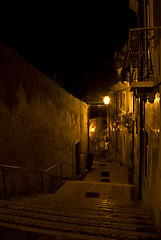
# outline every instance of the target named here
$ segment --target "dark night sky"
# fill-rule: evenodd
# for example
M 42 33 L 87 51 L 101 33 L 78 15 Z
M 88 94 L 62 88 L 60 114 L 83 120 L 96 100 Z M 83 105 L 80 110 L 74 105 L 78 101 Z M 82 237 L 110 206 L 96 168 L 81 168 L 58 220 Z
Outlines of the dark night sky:
M 57 75 L 57 81 L 61 84 L 70 92 L 77 97 L 81 98 L 89 91 L 96 95 L 103 94 L 116 79 L 113 68 L 114 68 L 113 54 L 123 43 L 126 39 L 128 34 L 128 28 L 131 27 L 131 16 L 128 9 L 128 0 L 115 0 L 104 2 L 86 4 L 78 1 L 74 4 L 64 3 L 57 3 L 50 5 L 44 4 L 37 6 L 26 5 L 20 6 L 14 11 L 11 6 L 1 17 L 1 41 L 26 59 L 41 71 L 53 78 Z

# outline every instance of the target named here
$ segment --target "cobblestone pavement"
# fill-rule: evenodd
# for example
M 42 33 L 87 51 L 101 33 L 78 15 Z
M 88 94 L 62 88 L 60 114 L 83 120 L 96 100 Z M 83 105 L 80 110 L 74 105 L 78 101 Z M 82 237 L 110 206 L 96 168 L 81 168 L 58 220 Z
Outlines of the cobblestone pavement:
M 48 194 L 26 197 L 4 201 L 5 200 L 0 200 L 0 239 L 3 240 L 21 239 L 26 240 L 31 239 L 49 240 L 53 239 L 68 240 L 82 240 L 86 239 L 93 240 L 118 239 L 161 239 L 160 235 L 157 232 L 151 220 L 143 208 L 141 202 L 131 198 L 131 191 L 135 186 L 128 184 L 128 173 L 127 169 L 117 163 L 111 163 L 100 161 L 95 161 L 92 169 L 87 175 L 83 181 L 68 181 L 54 194 Z M 111 179 L 107 181 L 101 179 Z
M 129 184 L 129 173 L 127 168 L 123 166 L 119 166 L 121 165 L 117 162 L 108 162 L 107 160 L 98 158 L 94 160 L 92 168 L 84 179 L 84 181 L 91 182 L 100 182 L 104 180 L 109 179 L 109 182 L 112 183 L 125 184 Z M 108 172 L 105 174 L 101 174 L 105 172 Z

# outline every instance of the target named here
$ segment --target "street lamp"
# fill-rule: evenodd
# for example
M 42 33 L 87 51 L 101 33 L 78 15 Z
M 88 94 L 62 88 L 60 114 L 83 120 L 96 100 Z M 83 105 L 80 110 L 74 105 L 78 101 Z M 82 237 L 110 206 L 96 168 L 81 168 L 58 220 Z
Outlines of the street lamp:
M 90 133 L 94 133 L 95 131 L 95 127 L 90 126 Z
M 109 96 L 105 96 L 103 100 L 104 102 L 104 104 L 108 105 L 110 102 L 110 97 Z
M 109 105 L 110 101 L 110 97 L 108 96 L 106 96 L 103 98 L 104 104 Z M 108 112 L 109 117 L 108 115 L 109 121 L 108 120 L 109 129 L 109 142 L 110 140 L 110 107 L 109 109 L 110 105 L 108 108 L 109 114 Z

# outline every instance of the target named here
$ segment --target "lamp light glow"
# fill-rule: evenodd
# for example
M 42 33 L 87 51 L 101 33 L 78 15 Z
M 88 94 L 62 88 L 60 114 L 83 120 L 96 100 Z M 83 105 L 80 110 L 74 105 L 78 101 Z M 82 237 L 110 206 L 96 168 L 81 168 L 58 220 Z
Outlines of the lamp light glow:
M 110 102 L 110 97 L 109 96 L 105 96 L 104 99 L 104 104 L 109 104 Z
M 161 94 L 157 93 L 156 92 L 154 102 L 160 103 L 160 95 Z
M 90 125 L 90 133 L 95 132 L 95 127 L 91 127 Z

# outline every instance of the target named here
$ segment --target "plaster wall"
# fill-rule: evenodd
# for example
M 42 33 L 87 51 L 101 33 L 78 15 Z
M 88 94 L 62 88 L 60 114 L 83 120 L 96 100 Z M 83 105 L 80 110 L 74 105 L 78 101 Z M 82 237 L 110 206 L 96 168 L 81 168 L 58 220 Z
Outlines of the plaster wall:
M 147 153 L 143 163 L 143 200 L 149 212 L 152 216 L 159 229 L 161 225 L 161 203 L 160 199 L 161 199 L 160 193 L 161 171 L 159 160 L 159 146 L 160 124 L 160 103 L 155 100 L 153 101 L 155 102 L 151 103 L 147 102 L 145 105 L 145 130 L 147 134 L 148 143 L 147 144 L 146 149 Z
M 54 81 L 40 72 L 21 57 L 0 43 L 0 164 L 11 165 L 32 169 L 41 170 L 48 168 L 57 163 L 64 162 L 71 164 L 76 165 L 76 161 L 75 144 L 80 142 L 80 172 L 84 170 L 86 166 L 86 162 L 88 145 L 88 129 L 87 124 L 88 112 L 88 108 L 86 104 L 72 96 L 63 89 L 53 82 Z M 63 169 L 63 173 L 68 176 L 72 174 L 71 168 L 67 167 Z

